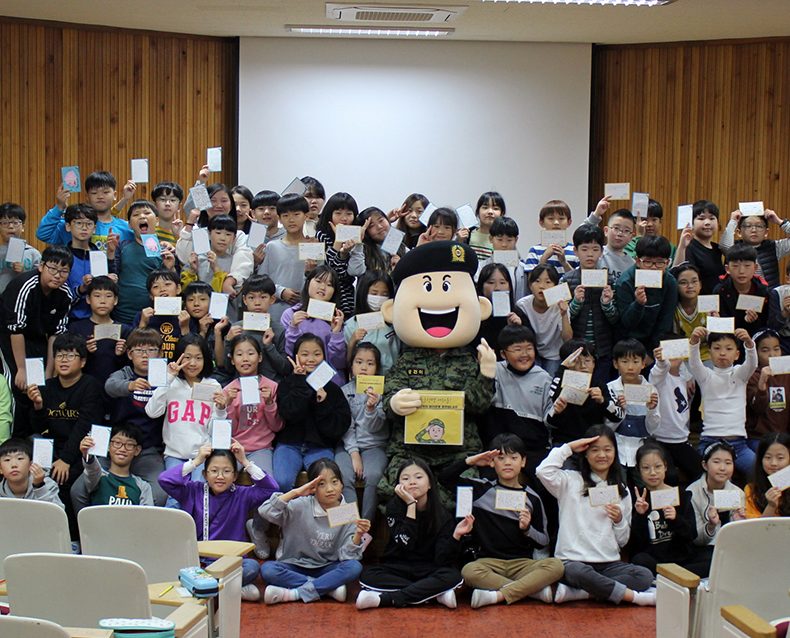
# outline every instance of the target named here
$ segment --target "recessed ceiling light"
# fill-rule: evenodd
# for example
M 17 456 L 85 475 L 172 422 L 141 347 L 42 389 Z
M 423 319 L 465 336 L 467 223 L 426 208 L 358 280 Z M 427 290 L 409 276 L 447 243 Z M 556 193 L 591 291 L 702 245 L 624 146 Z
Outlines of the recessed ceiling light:
M 530 3 L 552 4 L 571 5 L 600 5 L 623 6 L 644 6 L 649 7 L 670 4 L 678 0 L 480 0 L 484 2 L 507 2 Z
M 365 27 L 339 27 L 317 26 L 307 26 L 285 25 L 286 32 L 310 35 L 353 36 L 396 37 L 439 37 L 453 34 L 455 29 L 417 28 L 387 28 Z

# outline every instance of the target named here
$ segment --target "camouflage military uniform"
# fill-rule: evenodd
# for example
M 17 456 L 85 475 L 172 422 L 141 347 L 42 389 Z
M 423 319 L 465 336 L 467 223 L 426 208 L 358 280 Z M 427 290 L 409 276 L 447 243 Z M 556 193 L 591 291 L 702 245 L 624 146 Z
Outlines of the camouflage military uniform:
M 424 459 L 436 474 L 445 466 L 468 456 L 481 452 L 482 445 L 474 417 L 484 415 L 490 407 L 494 392 L 494 380 L 481 375 L 475 355 L 462 348 L 452 348 L 441 355 L 437 350 L 426 348 L 413 348 L 402 352 L 387 375 L 384 391 L 384 407 L 393 424 L 392 431 L 387 450 L 389 464 L 378 486 L 378 493 L 382 503 L 387 503 L 393 496 L 399 467 L 406 459 L 417 456 Z M 422 445 L 405 445 L 404 440 L 404 417 L 395 414 L 390 407 L 390 401 L 396 392 L 404 388 L 410 388 L 415 391 L 426 390 L 465 391 L 464 436 L 464 446 Z M 442 502 L 449 507 L 453 507 L 455 496 L 441 487 Z

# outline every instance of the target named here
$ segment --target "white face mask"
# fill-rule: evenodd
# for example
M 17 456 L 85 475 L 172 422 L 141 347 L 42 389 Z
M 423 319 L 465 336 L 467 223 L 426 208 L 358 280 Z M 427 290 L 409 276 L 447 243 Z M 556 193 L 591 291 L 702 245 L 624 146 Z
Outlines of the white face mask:
M 388 297 L 376 295 L 368 294 L 367 297 L 367 302 L 372 312 L 376 312 L 380 310 L 384 302 L 388 300 Z

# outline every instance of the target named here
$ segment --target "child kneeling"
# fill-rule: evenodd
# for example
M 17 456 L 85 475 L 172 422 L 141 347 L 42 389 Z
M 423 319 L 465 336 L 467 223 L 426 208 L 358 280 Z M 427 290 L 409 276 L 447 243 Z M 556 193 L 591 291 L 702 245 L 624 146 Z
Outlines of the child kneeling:
M 370 530 L 370 521 L 362 519 L 334 527 L 330 526 L 328 510 L 345 503 L 342 497 L 343 482 L 340 470 L 335 462 L 327 458 L 315 460 L 308 468 L 308 482 L 286 493 L 275 494 L 259 508 L 259 514 L 268 521 L 281 526 L 283 535 L 281 560 L 264 562 L 260 569 L 262 579 L 269 583 L 264 592 L 264 601 L 268 604 L 301 600 L 312 603 L 326 593 L 339 602 L 346 600 L 346 584 L 356 580 L 362 571 L 362 535 Z

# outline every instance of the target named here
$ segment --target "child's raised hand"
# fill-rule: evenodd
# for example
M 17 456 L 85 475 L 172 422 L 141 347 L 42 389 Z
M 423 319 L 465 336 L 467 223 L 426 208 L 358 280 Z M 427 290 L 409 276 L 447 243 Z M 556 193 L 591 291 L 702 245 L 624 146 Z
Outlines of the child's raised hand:
M 229 398 L 222 389 L 218 389 L 214 394 L 212 398 L 217 408 L 221 410 L 226 408 Z
M 85 436 L 81 441 L 79 447 L 80 453 L 82 454 L 83 458 L 87 459 L 89 455 L 88 450 L 93 447 L 94 443 L 93 439 L 89 436 Z
M 265 244 L 261 244 L 257 246 L 253 252 L 254 264 L 254 268 L 256 268 L 262 264 L 265 260 L 266 252 Z
M 214 332 L 220 335 L 229 324 L 229 319 L 227 316 L 223 316 L 216 324 L 214 327 Z
M 738 222 L 738 221 L 742 216 L 742 212 L 738 209 L 735 210 L 730 213 L 730 221 Z
M 676 508 L 673 506 L 668 506 L 663 509 L 663 511 L 664 515 L 667 520 L 675 520 L 676 518 Z
M 778 506 L 778 502 L 782 494 L 782 490 L 777 487 L 773 486 L 764 494 L 769 505 L 774 507 L 774 508 Z
M 477 348 L 479 368 L 482 375 L 491 379 L 495 378 L 496 372 L 496 355 L 493 349 L 490 347 L 485 338 L 482 338 L 480 343 Z
M 456 234 L 456 240 L 464 244 L 468 239 L 470 235 L 470 232 L 468 228 L 464 228 L 458 230 Z
M 214 321 L 210 314 L 206 314 L 198 321 L 200 334 L 205 338 L 207 338 L 208 332 L 213 325 Z
M 583 285 L 578 285 L 574 290 L 574 299 L 579 303 L 583 303 L 585 298 L 585 289 Z
M 519 530 L 526 531 L 529 527 L 531 523 L 531 511 L 528 509 L 523 509 L 519 514 Z
M 202 464 L 212 451 L 212 446 L 209 444 L 205 444 L 199 448 L 198 452 L 193 461 L 194 465 L 198 466 Z
M 574 351 L 563 360 L 560 365 L 566 368 L 571 368 L 571 370 L 581 355 L 584 349 L 582 346 Z
M 178 374 L 187 364 L 185 360 L 186 356 L 186 353 L 183 353 L 176 362 L 171 361 L 168 365 L 168 373 L 173 376 L 177 376 Z
M 611 302 L 614 297 L 614 293 L 611 286 L 607 284 L 602 290 L 601 297 L 601 302 L 607 304 Z
M 331 332 L 338 333 L 342 330 L 343 326 L 344 316 L 343 312 L 340 309 L 336 308 L 335 309 L 334 315 L 330 324 L 331 326 Z
M 780 225 L 782 224 L 782 221 L 775 212 L 774 210 L 768 209 L 764 209 L 764 216 L 766 220 Z
M 171 229 L 173 233 L 177 237 L 179 237 L 181 231 L 184 227 L 184 223 L 183 219 L 179 216 L 172 218 L 171 225 Z
M 32 384 L 27 387 L 27 395 L 29 399 L 33 402 L 35 409 L 41 409 L 43 406 L 43 401 L 39 387 L 34 384 Z
M 558 397 L 553 406 L 555 415 L 561 414 L 567 407 L 568 404 L 566 399 L 562 397 Z
M 97 351 L 98 344 L 97 339 L 93 338 L 86 341 L 86 345 L 88 353 L 93 353 Z
M 316 399 L 317 403 L 321 403 L 326 399 L 327 395 L 325 388 L 321 387 L 323 388 L 319 388 L 316 392 Z
M 233 401 L 237 397 L 240 392 L 240 387 L 229 387 L 224 390 L 224 394 L 226 395 L 228 403 Z
M 693 330 L 691 335 L 689 339 L 689 344 L 694 345 L 699 344 L 701 340 L 705 339 L 708 333 L 705 327 L 699 326 Z
M 301 363 L 298 363 L 293 359 L 289 355 L 288 360 L 292 366 L 294 374 L 305 375 L 305 370 Z
M 416 500 L 406 489 L 403 485 L 399 483 L 400 484 L 396 485 L 394 491 L 396 495 L 408 505 L 416 502 Z
M 198 208 L 194 208 L 189 211 L 187 219 L 187 224 L 194 227 L 198 220 L 201 212 Z
M 295 489 L 296 496 L 305 496 L 315 494 L 316 490 L 322 479 L 322 476 L 318 476 L 311 481 L 310 481 Z
M 210 170 L 208 164 L 206 164 L 200 169 L 198 177 L 199 182 L 204 185 L 208 182 L 210 175 Z
M 149 307 L 142 309 L 140 321 L 138 327 L 147 327 L 154 314 L 155 311 L 153 307 Z
M 618 504 L 606 504 L 605 508 L 607 516 L 616 524 L 622 520 L 622 510 Z
M 647 405 L 648 409 L 654 409 L 658 406 L 659 396 L 657 392 L 653 391 L 650 396 L 650 400 Z
M 152 389 L 146 378 L 140 377 L 129 383 L 128 388 L 131 393 L 138 391 L 142 391 Z
M 508 325 L 522 325 L 522 321 L 520 317 L 514 312 L 509 312 L 506 318 Z
M 233 453 L 237 460 L 242 466 L 246 467 L 248 463 L 247 461 L 246 452 L 242 444 L 237 441 L 236 439 L 232 439 L 230 450 Z
M 748 332 L 744 328 L 735 329 L 734 336 L 742 341 L 747 348 L 753 348 L 754 344 Z
M 749 309 L 745 311 L 745 321 L 748 323 L 752 323 L 758 320 L 759 316 L 757 312 L 753 309 Z
M 397 254 L 392 254 L 390 257 L 390 271 L 394 269 L 397 265 L 399 262 L 401 258 L 401 256 Z
M 635 298 L 636 302 L 643 306 L 647 304 L 647 295 L 645 286 L 640 286 L 635 289 Z
M 635 510 L 641 515 L 643 515 L 647 513 L 649 509 L 649 505 L 647 501 L 647 497 L 648 491 L 646 487 L 641 495 L 637 486 L 635 490 L 637 497 L 634 506 Z
M 171 245 L 168 246 L 167 242 L 161 242 L 162 249 L 161 251 L 161 255 L 164 267 L 170 270 L 175 270 L 175 252 Z
M 351 340 L 355 341 L 355 342 L 363 340 L 367 333 L 366 329 L 358 328 L 353 334 Z M 790 295 L 787 296 L 790 298 Z
M 466 458 L 466 464 L 470 466 L 489 467 L 492 465 L 494 459 L 498 457 L 500 453 L 498 449 L 493 449 Z
M 401 217 L 405 216 L 406 212 L 406 208 L 405 204 L 398 208 L 391 209 L 387 215 L 387 217 L 390 223 L 394 222 Z
M 116 356 L 121 356 L 126 352 L 127 348 L 126 339 L 116 339 L 115 352 Z
M 105 243 L 105 249 L 108 254 L 108 260 L 112 254 L 113 255 L 118 246 L 120 242 L 120 235 L 117 233 L 110 231 L 110 232 Z
M 694 236 L 694 231 L 689 224 L 681 233 L 679 241 L 679 248 L 687 248 Z
M 624 395 L 620 394 L 619 396 L 618 394 L 616 401 L 616 405 L 622 409 L 625 410 L 627 409 L 627 402 Z
M 15 273 L 20 273 L 24 271 L 24 264 L 21 262 L 13 262 L 12 267 Z
M 368 388 L 365 392 L 367 397 L 366 404 L 367 411 L 372 412 L 375 408 L 380 398 L 378 394 L 374 392 L 372 388 Z
M 420 235 L 418 239 L 417 246 L 419 246 L 434 241 L 438 230 L 435 226 L 428 226 L 425 232 Z
M 123 199 L 128 200 L 132 199 L 137 189 L 136 183 L 130 179 L 126 183 L 123 188 Z
M 294 305 L 299 302 L 300 298 L 300 293 L 293 289 L 289 288 L 285 288 L 281 294 L 281 299 L 290 305 Z
M 471 532 L 473 528 L 474 522 L 474 515 L 468 514 L 457 524 L 453 534 L 453 536 L 456 540 L 460 540 L 461 537 Z
M 259 385 L 259 389 L 261 397 L 266 405 L 271 405 L 273 402 L 273 389 L 269 386 L 262 383 Z
M 589 389 L 589 395 L 595 402 L 602 405 L 605 401 L 601 388 L 596 386 L 594 386 Z
M 732 511 L 731 520 L 736 521 L 746 520 L 746 512 L 745 507 L 742 507 Z
M 191 318 L 188 312 L 184 309 L 179 313 L 178 318 L 179 325 L 181 329 L 181 333 L 184 334 L 190 332 L 190 320 Z
M 568 302 L 564 300 L 558 302 L 558 306 L 563 316 L 564 319 L 567 314 L 568 310 Z
M 611 196 L 605 196 L 598 202 L 594 213 L 597 218 L 602 218 L 605 213 L 610 209 L 610 202 Z
M 273 340 L 275 335 L 272 328 L 268 328 L 263 334 L 262 338 L 262 342 L 263 346 L 268 346 Z
M 719 525 L 720 521 L 720 517 L 719 513 L 717 509 L 713 507 L 709 507 L 706 514 L 707 518 L 709 524 L 713 525 L 714 527 Z
M 371 526 L 371 522 L 366 519 L 358 519 L 356 522 L 356 533 L 361 535 L 369 532 Z
M 216 268 L 217 264 L 217 257 L 216 253 L 212 250 L 209 250 L 206 254 L 206 258 L 208 262 L 212 267 L 214 269 Z
M 305 262 L 305 274 L 309 274 L 312 270 L 316 268 L 318 262 L 314 259 L 307 259 Z
M 71 191 L 65 187 L 63 183 L 61 182 L 56 193 L 56 202 L 59 209 L 65 211 L 68 205 L 68 201 L 71 194 Z
M 764 366 L 760 372 L 760 376 L 758 382 L 758 388 L 762 391 L 766 390 L 768 380 L 772 377 L 772 372 L 770 366 Z
M 646 230 L 647 220 L 645 219 L 640 219 L 637 223 L 637 237 L 641 237 L 645 235 Z
M 578 439 L 568 444 L 571 450 L 575 453 L 582 452 L 588 449 L 589 446 L 600 438 L 599 436 L 594 436 L 596 437 Z
M 294 327 L 298 326 L 300 323 L 308 318 L 307 312 L 303 310 L 295 311 L 289 324 Z
M 191 252 L 189 259 L 189 271 L 193 273 L 197 273 L 199 266 L 199 255 L 195 252 Z
M 229 330 L 226 339 L 230 341 L 243 333 L 243 325 L 238 325 L 236 326 L 232 326 Z
M 659 345 L 659 347 L 655 348 L 653 352 L 654 358 L 657 361 L 662 361 L 664 360 L 662 354 L 662 349 Z
M 30 468 L 30 473 L 33 480 L 33 485 L 37 485 L 42 483 L 46 475 L 45 471 L 39 464 L 35 463 L 31 463 Z

